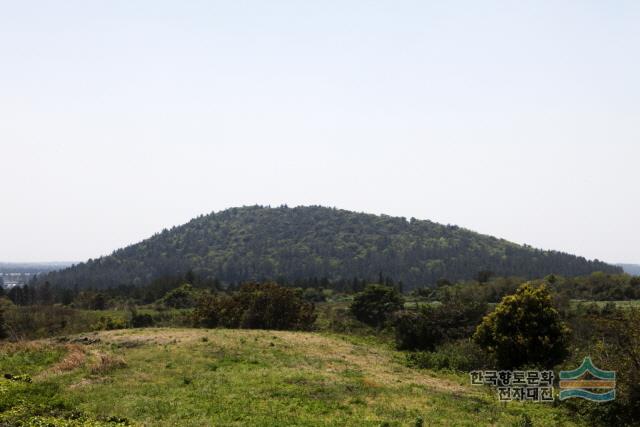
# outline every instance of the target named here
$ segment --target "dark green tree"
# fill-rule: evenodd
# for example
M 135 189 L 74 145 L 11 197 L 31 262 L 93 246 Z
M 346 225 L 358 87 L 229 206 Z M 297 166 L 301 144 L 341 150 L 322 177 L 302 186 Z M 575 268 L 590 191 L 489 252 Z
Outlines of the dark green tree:
M 594 425 L 608 426 L 613 425 L 640 425 L 640 309 L 633 307 L 622 309 L 614 309 L 612 313 L 595 317 L 595 330 L 591 332 L 596 339 L 594 350 L 594 362 L 602 369 L 617 371 L 616 386 L 616 399 L 606 405 L 583 404 L 579 407 L 592 419 Z
M 41 287 L 37 289 L 37 303 L 45 305 L 49 305 L 53 303 L 53 293 L 51 287 L 51 285 L 47 280 Z
M 190 308 L 195 306 L 197 297 L 197 291 L 189 284 L 185 284 L 181 286 L 168 292 L 161 300 L 162 303 L 168 307 L 177 308 Z
M 480 283 L 487 283 L 494 274 L 492 271 L 488 270 L 480 270 L 476 275 L 476 280 Z
M 98 293 L 93 296 L 93 297 L 90 304 L 90 308 L 94 310 L 105 310 L 107 307 L 107 303 L 106 296 L 102 293 Z
M 231 295 L 220 294 L 218 295 L 204 294 L 199 297 L 194 312 L 194 319 L 196 324 L 208 327 L 223 326 L 231 328 L 260 329 L 289 330 L 308 330 L 312 328 L 316 318 L 314 304 L 304 300 L 296 290 L 280 286 L 274 283 L 256 284 L 243 284 L 237 292 Z
M 409 350 L 422 350 L 433 351 L 439 344 L 449 341 L 466 338 L 472 335 L 474 330 L 483 317 L 487 310 L 487 304 L 477 299 L 473 299 L 461 292 L 455 295 L 447 295 L 441 304 L 437 306 L 424 306 L 415 311 L 404 311 L 397 316 L 395 325 L 396 345 L 398 349 Z
M 185 278 L 186 283 L 193 285 L 195 282 L 196 278 L 194 273 L 191 269 L 186 273 Z
M 355 295 L 354 299 L 350 306 L 351 313 L 359 320 L 372 326 L 380 326 L 388 320 L 391 314 L 402 309 L 404 304 L 401 296 L 395 288 L 376 284 L 374 285 L 368 285 L 365 290 Z

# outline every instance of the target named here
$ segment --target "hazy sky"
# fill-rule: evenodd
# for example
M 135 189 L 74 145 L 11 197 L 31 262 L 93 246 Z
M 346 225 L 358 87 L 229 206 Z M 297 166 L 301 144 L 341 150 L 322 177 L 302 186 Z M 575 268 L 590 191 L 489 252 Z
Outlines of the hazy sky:
M 316 204 L 451 223 L 537 247 L 560 250 L 613 262 L 640 262 L 640 3 L 636 1 L 311 1 L 0 1 L 0 261 L 82 260 L 96 257 L 203 213 L 246 204 Z

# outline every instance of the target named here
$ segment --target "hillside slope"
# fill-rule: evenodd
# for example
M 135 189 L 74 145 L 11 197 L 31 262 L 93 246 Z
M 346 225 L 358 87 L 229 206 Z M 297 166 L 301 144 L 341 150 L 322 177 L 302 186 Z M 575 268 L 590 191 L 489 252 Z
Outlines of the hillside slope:
M 447 226 L 428 221 L 359 213 L 323 207 L 273 208 L 255 206 L 230 209 L 199 217 L 181 226 L 166 230 L 140 243 L 115 251 L 112 255 L 80 264 L 41 278 L 55 285 L 70 286 L 77 285 L 100 288 L 125 284 L 144 284 L 160 276 L 181 275 L 192 269 L 200 277 L 216 278 L 225 282 L 268 279 L 285 279 L 289 280 L 327 277 L 331 280 L 376 279 L 380 273 L 404 283 L 406 288 L 432 283 L 441 278 L 452 280 L 473 278 L 480 270 L 490 270 L 499 275 L 514 275 L 528 278 L 541 277 L 551 273 L 569 276 L 589 274 L 594 271 L 621 272 L 621 268 L 559 252 L 537 250 L 454 226 Z
M 138 329 L 93 333 L 88 336 L 70 336 L 68 342 L 49 340 L 26 342 L 0 349 L 0 370 L 16 375 L 27 373 L 33 377 L 33 384 L 23 384 L 0 379 L 0 397 L 15 409 L 0 413 L 0 424 L 17 425 L 30 420 L 32 425 L 76 426 L 85 424 L 39 416 L 30 419 L 19 413 L 30 407 L 39 414 L 55 403 L 54 415 L 63 416 L 62 408 L 70 408 L 90 419 L 104 420 L 127 419 L 132 426 L 309 426 L 399 426 L 420 425 L 415 421 L 421 418 L 428 426 L 512 426 L 522 420 L 522 414 L 527 413 L 535 425 L 579 426 L 564 409 L 544 404 L 498 403 L 495 392 L 470 386 L 468 375 L 441 374 L 409 368 L 402 363 L 402 354 L 377 343 L 346 337 L 299 332 L 213 329 Z

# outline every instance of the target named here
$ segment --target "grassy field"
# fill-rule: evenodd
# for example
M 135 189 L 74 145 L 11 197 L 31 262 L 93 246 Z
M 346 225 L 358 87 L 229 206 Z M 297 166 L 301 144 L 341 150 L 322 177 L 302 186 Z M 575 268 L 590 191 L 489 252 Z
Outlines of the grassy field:
M 640 300 L 631 300 L 609 301 L 602 301 L 580 300 L 571 300 L 572 307 L 575 307 L 581 304 L 586 305 L 594 304 L 601 308 L 608 304 L 615 304 L 616 307 L 623 308 L 632 308 L 630 307 L 640 308 Z
M 31 375 L 32 382 L 0 379 L 0 425 L 10 425 L 35 414 L 26 425 L 111 425 L 125 419 L 133 425 L 166 426 L 417 426 L 421 418 L 426 426 L 517 426 L 526 412 L 535 426 L 576 425 L 562 409 L 543 404 L 498 404 L 492 391 L 469 386 L 467 375 L 440 374 L 408 368 L 402 363 L 403 355 L 372 339 L 316 333 L 247 330 L 161 329 L 156 328 L 97 332 L 55 340 L 44 340 L 2 345 L 0 349 L 0 370 L 4 373 Z

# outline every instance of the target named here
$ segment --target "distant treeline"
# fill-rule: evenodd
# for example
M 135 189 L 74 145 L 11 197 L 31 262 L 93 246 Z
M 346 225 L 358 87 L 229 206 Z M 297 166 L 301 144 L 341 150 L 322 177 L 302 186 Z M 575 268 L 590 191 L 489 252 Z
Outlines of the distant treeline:
M 170 276 L 158 278 L 146 285 L 141 286 L 127 285 L 105 288 L 83 288 L 79 286 L 68 287 L 57 285 L 53 285 L 49 282 L 39 283 L 35 281 L 28 285 L 16 286 L 6 289 L 0 288 L 0 297 L 6 295 L 15 305 L 49 305 L 53 304 L 72 305 L 80 308 L 97 309 L 105 309 L 107 301 L 131 302 L 142 305 L 154 303 L 171 291 L 180 287 L 185 284 L 190 284 L 196 289 L 232 293 L 240 288 L 244 283 L 238 282 L 225 284 L 217 279 L 204 278 L 189 271 L 185 276 Z M 281 280 L 277 282 L 284 287 L 305 290 L 330 290 L 336 293 L 350 294 L 362 291 L 369 283 L 381 283 L 403 292 L 403 284 L 380 274 L 377 281 L 369 281 L 357 278 L 349 280 L 342 280 L 332 281 L 327 278 L 318 278 L 298 279 L 293 281 Z M 316 295 L 311 291 L 309 295 Z
M 194 289 L 215 292 L 232 293 L 239 289 L 243 283 L 235 283 L 225 284 L 219 280 L 199 276 L 189 271 L 185 276 L 172 276 L 156 279 L 144 286 L 124 285 L 107 288 L 83 288 L 76 286 L 70 288 L 57 285 L 36 283 L 4 289 L 0 288 L 0 297 L 5 294 L 15 305 L 46 305 L 57 304 L 92 309 L 101 309 L 120 303 L 128 303 L 144 305 L 159 301 L 169 293 L 185 284 L 191 284 Z M 594 301 L 640 300 L 640 277 L 623 274 L 612 274 L 597 272 L 586 276 L 570 277 L 550 275 L 542 279 L 533 279 L 531 283 L 544 283 L 555 291 L 558 298 Z M 498 277 L 487 271 L 480 271 L 474 280 L 453 283 L 447 280 L 439 280 L 435 286 L 416 288 L 410 292 L 429 300 L 440 301 L 448 298 L 451 293 L 463 292 L 479 300 L 494 303 L 499 301 L 505 296 L 512 293 L 527 280 L 517 277 Z M 276 283 L 288 288 L 300 289 L 309 301 L 323 301 L 322 292 L 329 291 L 333 294 L 352 294 L 363 291 L 368 284 L 381 284 L 395 289 L 401 293 L 405 290 L 402 282 L 379 274 L 378 278 L 372 281 L 356 278 L 349 280 L 332 281 L 327 278 L 311 278 L 292 281 L 283 280 Z
M 610 274 L 598 272 L 586 276 L 574 277 L 566 277 L 550 275 L 542 279 L 530 281 L 534 284 L 544 283 L 554 291 L 558 298 L 593 301 L 607 301 L 640 300 L 640 277 L 626 274 Z M 472 281 L 454 284 L 444 280 L 440 281 L 435 288 L 423 288 L 414 290 L 417 294 L 433 300 L 440 300 L 445 299 L 447 294 L 463 290 L 466 294 L 470 294 L 479 300 L 495 303 L 499 302 L 504 296 L 513 294 L 525 279 L 514 277 L 507 278 L 495 277 L 480 281 Z
M 115 251 L 112 255 L 93 260 L 41 276 L 38 283 L 48 282 L 55 286 L 103 289 L 124 285 L 143 286 L 163 277 L 182 276 L 191 270 L 201 277 L 226 283 L 261 281 L 294 282 L 312 277 L 324 277 L 333 282 L 349 282 L 353 276 L 375 282 L 380 272 L 404 284 L 407 289 L 433 284 L 440 279 L 455 281 L 472 279 L 480 270 L 490 270 L 500 276 L 516 276 L 529 279 L 554 274 L 569 276 L 587 275 L 593 272 L 622 273 L 622 268 L 555 251 L 544 251 L 473 232 L 456 226 L 438 224 L 430 221 L 358 213 L 322 207 L 270 208 L 254 206 L 230 209 L 197 218 L 184 225 L 163 231 L 140 243 Z

